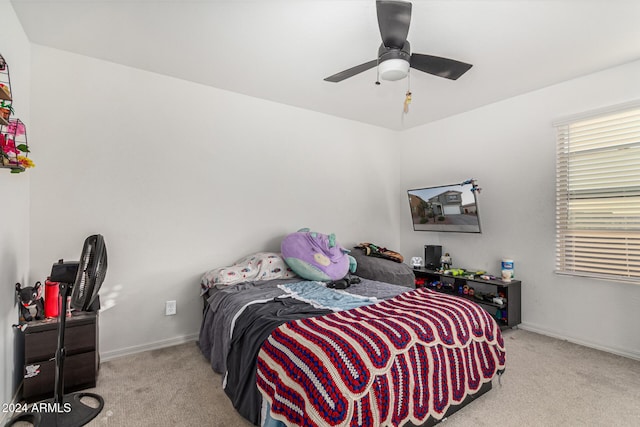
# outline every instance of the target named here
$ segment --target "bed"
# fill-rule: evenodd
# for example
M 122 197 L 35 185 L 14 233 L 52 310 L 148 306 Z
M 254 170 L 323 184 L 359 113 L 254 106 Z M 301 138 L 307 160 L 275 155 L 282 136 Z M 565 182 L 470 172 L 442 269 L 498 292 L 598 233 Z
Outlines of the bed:
M 332 289 L 325 283 L 308 281 L 286 272 L 286 265 L 280 265 L 276 254 L 270 254 L 270 270 L 280 270 L 277 275 L 260 274 L 239 278 L 230 284 L 215 283 L 214 276 L 226 276 L 228 271 L 205 275 L 201 284 L 205 307 L 198 345 L 214 371 L 223 375 L 223 388 L 238 412 L 251 423 L 270 427 L 286 425 L 315 426 L 398 426 L 433 425 L 492 388 L 492 378 L 503 372 L 505 367 L 504 344 L 499 326 L 490 315 L 475 303 L 425 289 L 416 289 L 357 276 L 350 277 L 352 284 L 346 289 Z

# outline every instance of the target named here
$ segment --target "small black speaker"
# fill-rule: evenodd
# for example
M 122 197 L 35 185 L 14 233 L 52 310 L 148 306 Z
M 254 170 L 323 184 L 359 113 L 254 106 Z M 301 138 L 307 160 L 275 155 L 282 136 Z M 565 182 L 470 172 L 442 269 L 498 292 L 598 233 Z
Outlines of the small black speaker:
M 440 265 L 440 261 L 442 254 L 442 246 L 436 245 L 425 245 L 425 268 L 432 270 L 438 269 Z

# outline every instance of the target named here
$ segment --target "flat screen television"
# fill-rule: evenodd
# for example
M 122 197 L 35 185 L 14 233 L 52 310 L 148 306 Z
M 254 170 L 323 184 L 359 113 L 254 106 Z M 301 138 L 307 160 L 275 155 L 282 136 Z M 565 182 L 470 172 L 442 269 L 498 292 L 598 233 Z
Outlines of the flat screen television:
M 431 231 L 481 233 L 476 194 L 479 190 L 472 179 L 464 183 L 407 190 L 413 227 L 415 231 Z

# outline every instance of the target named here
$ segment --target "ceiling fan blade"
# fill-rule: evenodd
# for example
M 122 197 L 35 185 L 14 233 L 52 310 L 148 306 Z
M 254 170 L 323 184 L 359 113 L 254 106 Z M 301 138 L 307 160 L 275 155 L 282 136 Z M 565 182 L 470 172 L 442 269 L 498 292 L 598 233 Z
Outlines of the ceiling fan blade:
M 452 80 L 456 80 L 465 73 L 473 66 L 469 64 L 451 59 L 434 56 L 415 53 L 411 55 L 410 67 L 418 70 L 441 77 L 447 78 Z
M 376 3 L 378 22 L 381 35 L 384 46 L 388 48 L 402 48 L 407 38 L 411 17 L 412 3 L 401 1 L 386 1 L 378 0 Z
M 340 72 L 326 78 L 323 80 L 330 82 L 339 82 L 346 79 L 356 75 L 369 69 L 374 68 L 377 64 L 378 60 L 376 59 L 356 66 L 346 70 Z

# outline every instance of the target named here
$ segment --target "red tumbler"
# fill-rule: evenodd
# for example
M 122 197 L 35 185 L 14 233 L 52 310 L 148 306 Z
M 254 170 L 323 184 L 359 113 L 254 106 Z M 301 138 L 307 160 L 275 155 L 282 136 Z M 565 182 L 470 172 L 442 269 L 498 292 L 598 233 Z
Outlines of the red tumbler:
M 48 277 L 45 283 L 45 298 L 44 309 L 46 318 L 50 318 L 57 317 L 59 313 L 59 282 L 51 282 Z

